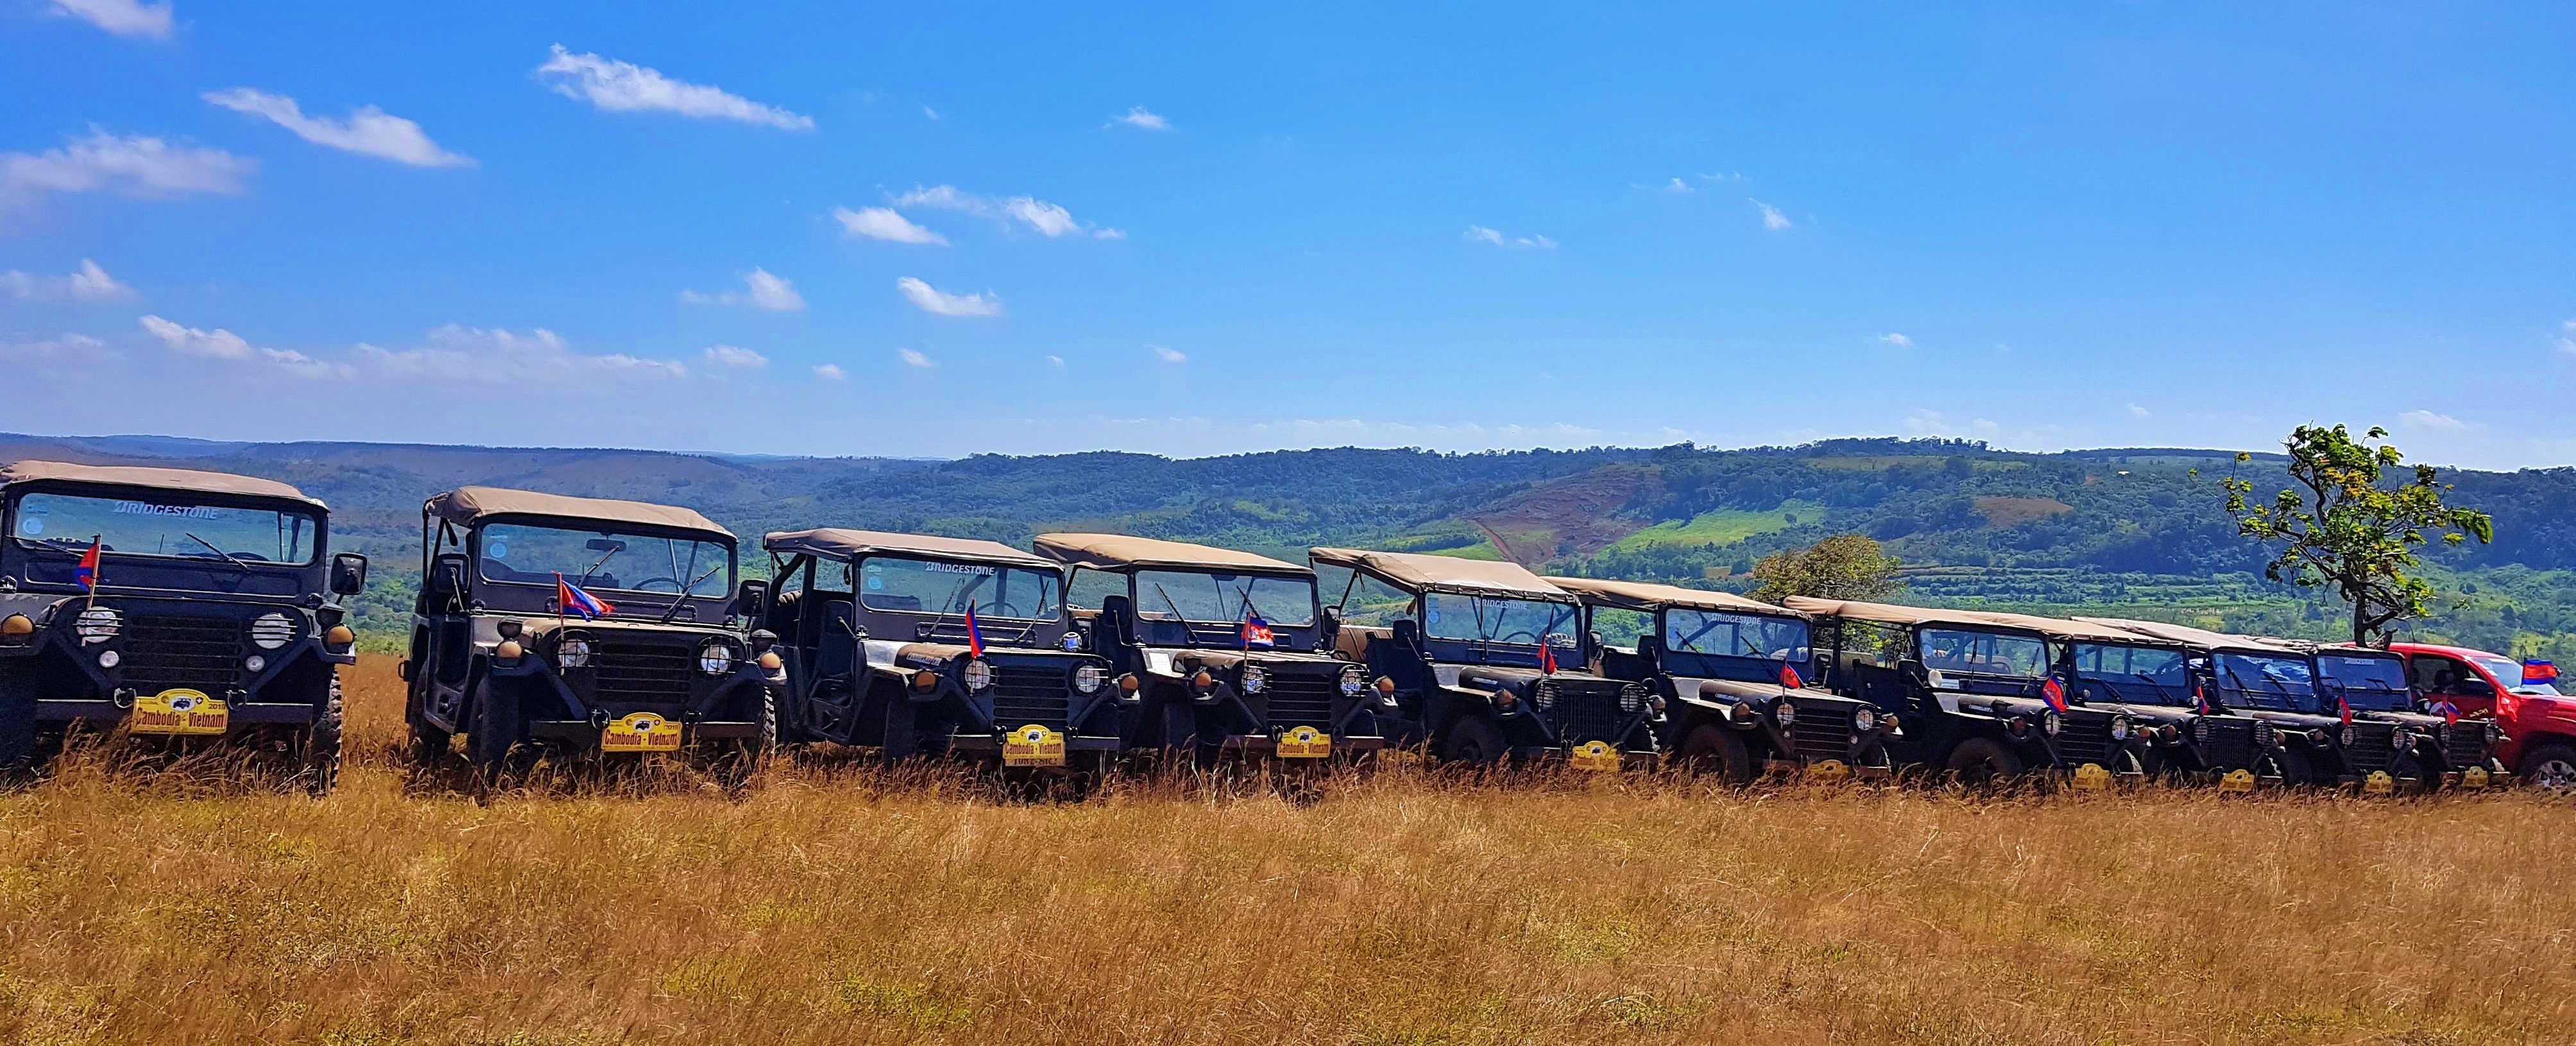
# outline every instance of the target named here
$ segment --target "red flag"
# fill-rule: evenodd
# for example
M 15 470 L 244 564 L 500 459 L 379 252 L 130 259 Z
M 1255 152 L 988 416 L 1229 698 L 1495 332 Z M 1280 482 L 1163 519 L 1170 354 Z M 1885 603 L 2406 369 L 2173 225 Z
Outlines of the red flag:
M 94 592 L 97 586 L 97 579 L 104 537 L 95 537 L 92 545 L 79 560 L 74 573 L 74 580 L 85 591 Z
M 1804 682 L 1792 665 L 1785 661 L 1781 664 L 1780 685 L 1785 688 L 1792 689 L 1802 688 Z
M 1557 671 L 1557 664 L 1550 645 L 1542 638 L 1539 647 L 1539 665 L 1543 674 L 1552 674 Z
M 2050 708 L 2062 714 L 2068 711 L 2069 707 L 2063 687 L 2053 675 L 2045 679 L 2040 695 Z
M 2337 693 L 2339 710 L 2340 725 L 2349 727 L 2354 719 L 2354 713 L 2343 694 Z
M 970 657 L 981 657 L 983 653 L 983 644 L 976 612 L 976 603 L 971 601 L 966 611 L 965 619 Z

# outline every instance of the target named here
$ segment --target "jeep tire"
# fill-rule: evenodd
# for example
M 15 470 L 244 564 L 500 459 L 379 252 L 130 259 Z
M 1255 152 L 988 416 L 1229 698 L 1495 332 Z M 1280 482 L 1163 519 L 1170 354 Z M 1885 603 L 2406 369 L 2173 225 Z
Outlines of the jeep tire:
M 339 676 L 335 667 L 329 675 L 326 694 L 317 708 L 313 722 L 298 732 L 296 748 L 300 758 L 299 775 L 308 794 L 318 798 L 328 794 L 336 785 L 343 759 L 344 700 Z
M 1946 763 L 1946 768 L 1954 780 L 1962 784 L 1981 785 L 2020 775 L 2025 767 L 2020 755 L 2007 746 L 1991 738 L 1972 737 L 1959 744 L 1952 752 Z
M 1476 766 L 1489 766 L 1500 762 L 1509 753 L 1501 731 L 1493 721 L 1481 715 L 1470 714 L 1459 716 L 1442 734 L 1437 745 L 1437 755 L 1442 762 Z
M 469 715 L 466 750 L 469 761 L 487 776 L 499 774 L 504 768 L 522 730 L 521 711 L 516 695 L 494 685 L 487 679 L 476 684 L 469 694 Z
M 1680 765 L 1691 773 L 1720 780 L 1731 786 L 1750 785 L 1757 775 L 1749 749 L 1733 729 L 1714 723 L 1703 723 L 1688 732 L 1683 738 L 1675 754 Z
M 13 675 L 0 674 L 0 777 L 15 778 L 32 773 L 40 763 L 36 697 L 31 682 Z

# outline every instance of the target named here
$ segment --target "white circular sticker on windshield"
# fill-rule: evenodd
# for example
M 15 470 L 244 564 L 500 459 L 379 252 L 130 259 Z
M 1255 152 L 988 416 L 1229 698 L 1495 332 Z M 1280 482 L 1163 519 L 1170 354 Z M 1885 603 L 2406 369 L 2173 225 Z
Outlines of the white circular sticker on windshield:
M 485 554 L 491 558 L 506 558 L 509 548 L 506 541 L 490 541 L 485 544 Z
M 22 533 L 32 536 L 44 534 L 45 527 L 42 518 L 31 517 L 23 518 L 21 526 Z

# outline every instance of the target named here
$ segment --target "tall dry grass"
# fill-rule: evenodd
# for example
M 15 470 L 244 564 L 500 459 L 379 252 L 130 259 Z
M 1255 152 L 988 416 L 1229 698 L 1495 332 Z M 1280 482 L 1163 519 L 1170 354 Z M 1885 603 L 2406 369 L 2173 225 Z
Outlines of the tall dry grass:
M 951 776 L 889 776 L 822 762 L 776 769 L 737 801 L 682 771 L 560 779 L 486 804 L 398 769 L 399 687 L 373 658 L 353 688 L 356 751 L 342 791 L 321 802 L 80 753 L 53 782 L 0 800 L 0 1040 L 34 1042 L 1261 1042 L 2532 1043 L 2576 1040 L 2576 958 L 2565 907 L 2576 853 L 2570 806 L 2529 796 L 2388 802 L 2322 798 L 2231 800 L 2190 793 L 1991 800 L 1922 791 L 1805 791 L 1736 796 L 1665 781 L 1592 784 L 1556 777 L 1482 785 L 1391 772 L 1299 804 L 1178 782 L 1118 788 L 1079 804 L 1018 803 Z

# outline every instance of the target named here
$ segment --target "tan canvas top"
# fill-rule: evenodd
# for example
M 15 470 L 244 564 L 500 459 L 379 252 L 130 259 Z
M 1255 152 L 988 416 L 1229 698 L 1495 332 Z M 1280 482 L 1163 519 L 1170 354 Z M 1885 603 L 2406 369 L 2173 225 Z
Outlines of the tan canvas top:
M 1550 584 L 1573 593 L 1586 601 L 1633 610 L 1649 611 L 1666 606 L 1675 606 L 1801 617 L 1806 616 L 1781 607 L 1725 592 L 1695 589 L 1657 583 L 1601 579 L 1550 576 L 1545 579 Z
M 1996 623 L 2038 632 L 2056 639 L 2085 642 L 2138 644 L 2142 642 L 2154 645 L 2169 646 L 2182 645 L 2181 641 L 2100 623 L 2091 619 L 2065 619 L 2006 612 L 1984 611 L 1953 611 L 1989 619 Z
M 471 526 L 489 517 L 507 515 L 541 516 L 690 530 L 719 535 L 730 542 L 732 533 L 692 509 L 632 501 L 581 497 L 495 487 L 465 486 L 430 498 L 425 505 L 430 514 L 462 526 Z
M 2301 656 L 2306 652 L 2284 641 L 2217 632 L 2179 624 L 2122 618 L 2084 617 L 2077 620 L 2167 640 L 2195 648 L 2214 649 L 2231 649 Z
M 1978 626 L 2029 629 L 2027 625 L 2017 625 L 1995 620 L 1989 612 L 1926 608 L 1852 600 L 1838 600 L 1790 595 L 1783 603 L 1791 609 L 1815 615 L 1840 617 L 1902 626 L 1921 625 Z
M 1036 554 L 1071 566 L 1107 570 L 1160 567 L 1195 569 L 1233 569 L 1310 575 L 1312 569 L 1247 552 L 1198 544 L 1142 537 L 1092 533 L 1058 533 L 1039 535 L 1034 542 Z
M 282 482 L 228 473 L 144 466 L 99 466 L 37 460 L 20 460 L 0 470 L 0 485 L 45 480 L 108 484 L 186 492 L 237 495 L 289 499 L 323 509 L 323 503 Z
M 768 533 L 762 542 L 768 551 L 790 554 L 807 554 L 835 560 L 855 560 L 870 554 L 883 553 L 1029 567 L 1053 573 L 1060 571 L 1058 564 L 1004 544 L 985 540 L 833 528 L 821 528 L 801 531 Z
M 1385 552 L 1319 547 L 1310 550 L 1313 562 L 1365 570 L 1409 588 L 1443 588 L 1516 597 L 1567 600 L 1571 595 L 1515 563 L 1412 553 Z

